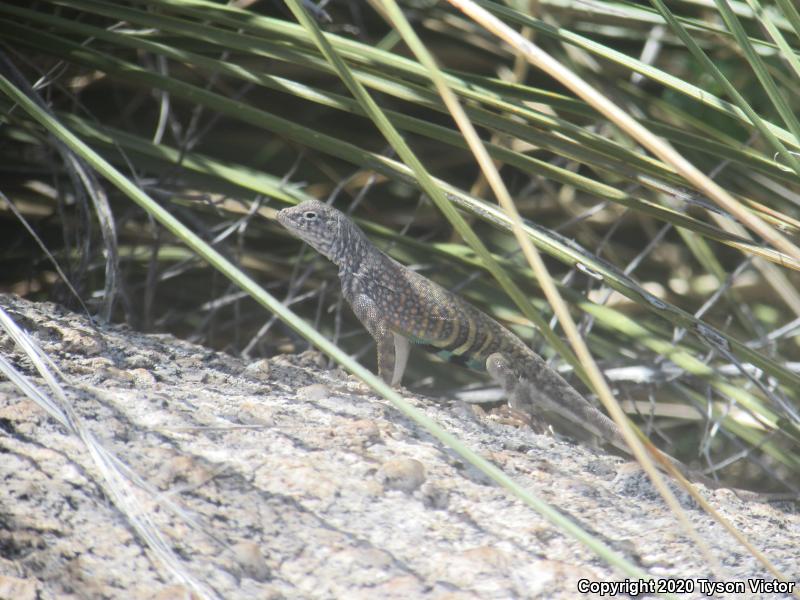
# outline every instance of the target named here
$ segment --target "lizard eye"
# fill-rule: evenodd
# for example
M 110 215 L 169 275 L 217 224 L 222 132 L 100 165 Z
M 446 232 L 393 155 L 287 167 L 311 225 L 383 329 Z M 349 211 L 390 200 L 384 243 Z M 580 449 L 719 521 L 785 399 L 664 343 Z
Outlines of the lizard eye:
M 314 221 L 317 217 L 317 213 L 313 211 L 308 211 L 304 213 L 304 218 L 309 221 Z

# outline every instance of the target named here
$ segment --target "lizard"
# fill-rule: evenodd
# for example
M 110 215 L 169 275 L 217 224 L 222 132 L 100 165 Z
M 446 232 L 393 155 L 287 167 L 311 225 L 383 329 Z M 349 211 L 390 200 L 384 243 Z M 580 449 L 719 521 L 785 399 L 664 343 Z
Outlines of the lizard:
M 412 343 L 427 346 L 474 369 L 485 370 L 504 389 L 512 410 L 538 421 L 551 424 L 555 429 L 591 446 L 608 445 L 629 456 L 631 452 L 616 423 L 587 400 L 517 336 L 497 321 L 462 298 L 391 258 L 374 245 L 354 222 L 339 210 L 316 200 L 308 200 L 277 212 L 277 221 L 294 236 L 307 243 L 337 266 L 343 297 L 376 343 L 378 375 L 394 388 L 401 383 Z M 692 470 L 677 459 L 659 451 L 683 476 L 701 483 L 713 489 L 721 487 L 721 483 Z

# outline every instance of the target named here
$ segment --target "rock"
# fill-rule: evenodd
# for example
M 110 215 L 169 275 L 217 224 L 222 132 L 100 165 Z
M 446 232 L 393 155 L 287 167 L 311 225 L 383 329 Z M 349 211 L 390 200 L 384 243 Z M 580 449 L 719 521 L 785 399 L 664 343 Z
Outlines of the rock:
M 0 598 L 75 599 L 80 597 L 161 600 L 209 597 L 231 599 L 326 598 L 381 599 L 577 598 L 577 581 L 621 581 L 625 576 L 479 473 L 384 401 L 370 394 L 356 394 L 352 379 L 322 368 L 319 354 L 274 357 L 258 375 L 243 361 L 163 335 L 143 335 L 119 326 L 97 325 L 52 304 L 35 304 L 0 294 L 0 303 L 71 379 L 63 387 L 78 419 L 97 441 L 131 470 L 127 480 L 107 470 L 115 483 L 109 484 L 82 440 L 66 430 L 7 380 L 0 385 Z M 636 564 L 663 578 L 711 578 L 713 573 L 643 476 L 611 456 L 452 408 L 451 404 L 411 395 L 414 405 L 578 524 Z M 795 506 L 744 503 L 731 493 L 701 491 L 711 504 L 726 516 L 789 577 L 799 577 L 800 518 Z M 697 530 L 735 581 L 772 576 L 711 518 L 688 502 L 686 509 Z M 132 525 L 148 520 L 175 562 L 169 569 Z M 33 378 L 29 360 L 0 332 L 0 346 L 6 359 Z M 51 395 L 39 379 L 31 381 Z
M 424 465 L 419 461 L 415 459 L 402 458 L 388 461 L 382 465 L 377 474 L 379 480 L 383 485 L 385 489 L 396 490 L 402 491 L 408 494 L 414 491 L 422 485 L 425 481 L 425 472 Z
M 258 545 L 251 541 L 242 541 L 233 546 L 233 551 L 242 568 L 245 575 L 258 582 L 264 582 L 270 580 L 270 571 Z

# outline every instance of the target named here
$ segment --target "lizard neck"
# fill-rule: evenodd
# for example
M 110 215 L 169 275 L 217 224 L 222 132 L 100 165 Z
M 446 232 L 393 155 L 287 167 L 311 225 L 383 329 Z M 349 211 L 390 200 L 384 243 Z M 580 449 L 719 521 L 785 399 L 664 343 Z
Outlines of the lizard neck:
M 342 220 L 338 234 L 329 251 L 328 258 L 339 267 L 340 276 L 357 270 L 367 255 L 376 249 L 365 235 L 356 225 L 349 221 Z

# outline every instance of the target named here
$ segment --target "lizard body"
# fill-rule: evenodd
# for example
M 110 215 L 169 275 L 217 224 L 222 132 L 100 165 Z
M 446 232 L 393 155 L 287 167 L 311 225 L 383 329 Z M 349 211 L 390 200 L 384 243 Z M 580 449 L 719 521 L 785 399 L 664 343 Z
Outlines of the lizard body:
M 375 247 L 358 227 L 341 212 L 318 201 L 306 201 L 295 207 L 284 209 L 278 213 L 277 220 L 293 234 L 308 243 L 338 266 L 343 296 L 376 342 L 379 376 L 395 387 L 401 381 L 412 342 L 432 347 L 476 369 L 485 370 L 508 391 L 511 406 L 523 414 L 540 418 L 584 442 L 610 444 L 627 453 L 627 448 L 615 423 L 591 404 L 515 335 L 495 320 L 458 296 L 394 260 Z
M 521 340 L 496 321 L 459 297 L 391 258 L 375 247 L 355 224 L 338 210 L 316 201 L 310 201 L 278 212 L 278 221 L 292 233 L 308 243 L 338 266 L 343 296 L 377 343 L 379 376 L 392 385 L 399 385 L 404 371 L 410 342 L 426 345 L 464 362 L 473 368 L 484 369 L 487 357 L 498 352 L 525 371 L 535 366 L 527 364 L 534 355 Z
M 491 317 L 448 290 L 397 262 L 373 245 L 362 231 L 343 213 L 321 202 L 311 200 L 278 212 L 276 220 L 290 232 L 307 243 L 338 266 L 343 296 L 376 342 L 379 375 L 394 387 L 400 384 L 405 369 L 411 343 L 423 344 L 451 356 L 473 368 L 486 370 L 505 390 L 511 407 L 524 415 L 553 425 L 555 429 L 592 446 L 609 445 L 630 456 L 630 451 L 616 423 L 590 403 L 514 334 Z M 662 456 L 676 467 L 684 476 L 714 488 L 720 487 L 719 483 L 689 469 L 686 465 L 662 452 Z

